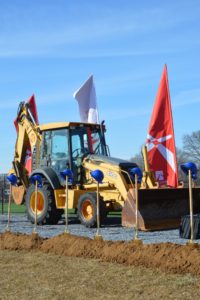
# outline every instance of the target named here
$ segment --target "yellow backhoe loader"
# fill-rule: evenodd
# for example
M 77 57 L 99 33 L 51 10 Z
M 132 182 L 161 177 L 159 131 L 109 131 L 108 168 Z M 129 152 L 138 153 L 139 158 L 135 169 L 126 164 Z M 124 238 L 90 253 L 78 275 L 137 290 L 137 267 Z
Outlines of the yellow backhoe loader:
M 103 182 L 100 186 L 100 213 L 102 222 L 108 211 L 122 211 L 122 226 L 135 226 L 135 200 L 134 185 L 131 178 L 130 170 L 137 166 L 134 163 L 116 158 L 110 157 L 108 148 L 105 141 L 105 125 L 70 122 L 56 123 L 41 125 L 36 124 L 27 103 L 22 102 L 19 107 L 17 118 L 18 130 L 13 163 L 13 169 L 9 172 L 15 174 L 18 179 L 17 186 L 13 187 L 13 196 L 15 203 L 19 205 L 25 202 L 28 219 L 34 223 L 35 211 L 35 189 L 28 179 L 30 175 L 38 174 L 42 175 L 43 185 L 38 190 L 37 220 L 39 224 L 56 224 L 60 219 L 65 207 L 65 182 L 60 175 L 60 172 L 67 168 L 71 169 L 74 175 L 73 180 L 69 185 L 69 208 L 76 210 L 81 223 L 88 227 L 92 227 L 96 225 L 96 184 L 89 173 L 97 168 L 104 173 L 104 178 Z M 149 170 L 146 152 L 144 147 L 144 157 L 145 167 L 141 184 L 139 186 L 139 228 L 142 230 L 151 230 L 173 228 L 179 226 L 181 216 L 188 213 L 188 189 L 181 187 L 176 189 L 164 188 L 159 188 L 155 180 L 153 175 Z M 29 174 L 24 166 L 27 146 L 31 149 L 32 157 L 32 173 Z M 194 188 L 194 212 L 200 212 L 200 188 Z

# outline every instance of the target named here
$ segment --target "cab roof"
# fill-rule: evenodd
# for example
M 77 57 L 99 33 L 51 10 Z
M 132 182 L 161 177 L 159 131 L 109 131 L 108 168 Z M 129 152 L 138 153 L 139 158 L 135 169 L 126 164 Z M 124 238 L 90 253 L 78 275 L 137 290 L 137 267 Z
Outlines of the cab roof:
M 89 123 L 73 122 L 53 122 L 55 123 L 50 123 L 39 125 L 38 127 L 41 131 L 57 129 L 63 128 L 67 128 L 75 126 L 76 127 L 86 127 L 90 126 L 88 127 L 99 128 L 100 126 L 100 124 Z

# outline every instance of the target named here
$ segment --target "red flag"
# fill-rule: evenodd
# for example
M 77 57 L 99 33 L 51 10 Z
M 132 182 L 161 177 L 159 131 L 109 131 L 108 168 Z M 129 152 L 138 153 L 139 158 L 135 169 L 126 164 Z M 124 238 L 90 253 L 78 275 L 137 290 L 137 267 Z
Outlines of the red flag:
M 29 107 L 33 117 L 34 117 L 34 119 L 37 125 L 39 124 L 37 109 L 36 104 L 35 98 L 34 94 L 29 98 L 30 99 L 26 102 L 29 103 Z M 14 124 L 17 131 L 18 131 L 17 117 L 14 121 Z
M 34 93 L 27 102 L 29 103 L 29 107 L 32 114 L 34 118 L 37 125 L 39 124 L 37 109 L 36 104 Z
M 34 95 L 32 95 L 27 102 L 29 104 L 29 108 L 34 119 L 37 125 L 39 124 L 38 115 L 37 110 L 36 103 Z M 30 143 L 28 143 L 26 151 L 26 153 L 24 165 L 30 175 L 31 171 L 32 173 L 32 158 L 31 147 Z M 18 131 L 17 117 L 14 121 L 14 123 L 17 133 Z
M 146 142 L 148 154 L 148 158 L 150 169 L 155 172 L 155 176 L 160 186 L 165 185 L 172 187 L 178 187 L 178 176 L 176 156 L 176 152 L 174 134 L 172 114 L 170 96 L 168 83 L 167 68 L 165 64 L 156 98 L 150 123 Z

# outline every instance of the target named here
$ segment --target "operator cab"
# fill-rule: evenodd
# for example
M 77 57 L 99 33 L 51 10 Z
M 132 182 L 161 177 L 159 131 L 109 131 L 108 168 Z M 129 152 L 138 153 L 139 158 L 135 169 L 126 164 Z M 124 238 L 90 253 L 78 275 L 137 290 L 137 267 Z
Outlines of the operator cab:
M 60 179 L 60 172 L 67 168 L 69 168 L 73 171 L 74 177 L 73 183 L 82 183 L 81 180 L 84 181 L 84 172 L 82 166 L 82 162 L 84 157 L 89 154 L 94 154 L 108 156 L 107 147 L 105 143 L 105 137 L 104 135 L 105 127 L 97 124 L 69 123 L 68 122 L 66 127 L 62 127 L 56 126 L 58 128 L 41 128 L 42 134 L 42 144 L 40 158 L 40 163 L 42 167 L 51 167 L 57 174 Z

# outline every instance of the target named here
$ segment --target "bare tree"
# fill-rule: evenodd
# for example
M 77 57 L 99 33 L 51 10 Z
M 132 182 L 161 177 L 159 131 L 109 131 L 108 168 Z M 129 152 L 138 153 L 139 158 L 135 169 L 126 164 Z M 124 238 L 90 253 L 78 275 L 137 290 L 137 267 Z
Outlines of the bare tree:
M 177 163 L 178 169 L 179 181 L 183 181 L 185 183 L 187 182 L 187 178 L 186 176 L 181 169 L 181 164 L 183 164 L 189 161 L 189 159 L 186 152 L 181 149 L 177 148 L 176 149 Z
M 133 162 L 137 164 L 139 168 L 143 170 L 144 168 L 144 162 L 142 153 L 142 149 L 139 153 L 135 154 L 135 156 L 134 156 L 129 160 L 132 162 Z
M 177 164 L 179 168 L 180 166 L 180 165 L 189 161 L 189 158 L 187 153 L 183 150 L 179 148 L 176 148 Z
M 184 134 L 183 141 L 183 150 L 188 159 L 188 160 L 192 161 L 197 164 L 200 165 L 200 131 L 195 131 L 197 132 L 193 132 L 190 136 L 189 134 L 185 135 Z

